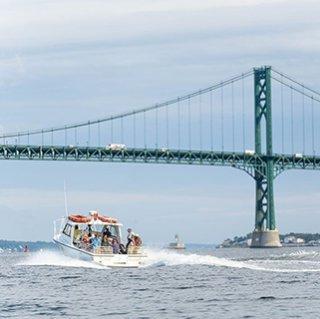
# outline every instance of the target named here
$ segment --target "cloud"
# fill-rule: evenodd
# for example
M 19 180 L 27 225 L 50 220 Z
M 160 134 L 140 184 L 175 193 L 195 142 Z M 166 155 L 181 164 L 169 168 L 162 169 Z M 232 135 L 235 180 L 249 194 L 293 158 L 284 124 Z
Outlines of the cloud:
M 303 11 L 311 15 L 316 15 L 316 10 L 310 10 L 309 6 L 301 5 L 296 1 L 290 1 L 290 7 L 287 6 L 287 1 L 256 1 L 230 1 L 152 1 L 139 1 L 133 5 L 132 1 L 70 1 L 56 2 L 52 1 L 40 2 L 32 2 L 27 5 L 22 2 L 7 2 L 7 6 L 2 7 L 0 23 L 0 34 L 3 48 L 13 48 L 21 50 L 36 48 L 36 52 L 42 52 L 46 47 L 48 51 L 63 50 L 72 50 L 83 45 L 89 47 L 107 47 L 135 45 L 146 45 L 154 43 L 170 43 L 192 41 L 196 38 L 205 40 L 204 34 L 218 39 L 223 38 L 231 34 L 241 34 L 249 32 L 254 34 L 271 32 L 275 29 L 288 31 L 292 28 L 301 29 L 301 25 L 313 25 L 311 17 L 308 22 L 303 17 Z M 251 7 L 252 14 L 248 15 L 247 6 Z M 277 13 L 273 11 L 277 4 Z M 299 7 L 299 11 L 291 9 Z M 283 19 L 284 14 L 288 19 Z M 259 6 L 263 5 L 263 9 Z
M 16 54 L 11 57 L 4 59 L 0 59 L 0 72 L 2 76 L 0 80 L 0 87 L 4 87 L 13 86 L 17 85 L 26 75 L 26 71 L 25 64 L 23 59 L 20 55 Z
M 167 94 L 179 94 L 185 90 L 207 85 L 213 81 L 219 81 L 229 75 L 244 71 L 255 65 L 264 64 L 274 64 L 280 68 L 289 63 L 297 70 L 308 67 L 300 62 L 305 55 L 314 64 L 318 61 L 320 46 L 313 40 L 319 36 L 319 26 L 316 8 L 320 4 L 310 0 L 302 4 L 298 1 L 278 1 L 182 1 L 139 1 L 133 5 L 132 1 L 76 1 L 71 0 L 60 2 L 52 1 L 38 2 L 6 1 L 0 13 L 0 34 L 2 49 L 0 57 L 0 69 L 10 78 L 17 79 L 13 83 L 32 86 L 31 92 L 37 91 L 38 99 L 49 94 L 53 95 L 58 81 L 63 78 L 64 94 L 79 94 L 77 86 L 85 85 L 90 93 L 92 80 L 97 78 L 101 86 L 109 87 L 116 92 L 119 85 L 127 92 L 141 90 L 150 95 L 149 101 L 155 102 L 157 97 L 154 93 L 160 90 L 155 84 L 166 85 L 171 89 Z M 1 63 L 10 63 L 17 54 L 23 63 L 24 71 L 24 82 L 19 82 L 21 76 L 14 67 L 1 68 Z M 133 79 L 133 83 L 140 88 L 130 87 L 123 81 L 124 77 Z M 308 77 L 316 75 L 314 68 L 310 66 Z M 150 81 L 156 73 L 157 81 Z M 177 77 L 169 74 L 179 74 L 179 82 Z

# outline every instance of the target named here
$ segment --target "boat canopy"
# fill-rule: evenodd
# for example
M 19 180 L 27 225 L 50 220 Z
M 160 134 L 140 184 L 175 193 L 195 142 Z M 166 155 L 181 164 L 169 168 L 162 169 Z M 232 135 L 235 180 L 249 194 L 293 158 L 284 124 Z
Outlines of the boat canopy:
M 77 214 L 72 214 L 67 217 L 69 223 L 72 224 L 78 224 L 97 225 L 109 225 L 122 226 L 122 224 L 118 222 L 119 221 L 115 218 L 106 216 L 100 214 L 96 211 L 90 211 L 88 216 Z

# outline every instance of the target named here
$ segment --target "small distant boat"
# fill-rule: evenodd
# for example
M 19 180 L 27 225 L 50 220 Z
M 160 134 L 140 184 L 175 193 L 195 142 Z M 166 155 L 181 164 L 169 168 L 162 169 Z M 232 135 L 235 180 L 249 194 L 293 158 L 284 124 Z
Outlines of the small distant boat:
M 185 249 L 185 245 L 180 239 L 178 235 L 176 233 L 175 238 L 175 242 L 170 243 L 168 247 L 170 249 Z
M 70 257 L 95 263 L 109 267 L 128 267 L 137 268 L 143 264 L 143 260 L 147 257 L 142 251 L 142 243 L 139 235 L 134 235 L 132 241 L 127 250 L 121 243 L 121 229 L 122 225 L 117 219 L 101 215 L 95 211 L 90 211 L 89 216 L 79 215 L 70 215 L 54 222 L 54 236 L 53 241 L 57 244 L 64 254 Z

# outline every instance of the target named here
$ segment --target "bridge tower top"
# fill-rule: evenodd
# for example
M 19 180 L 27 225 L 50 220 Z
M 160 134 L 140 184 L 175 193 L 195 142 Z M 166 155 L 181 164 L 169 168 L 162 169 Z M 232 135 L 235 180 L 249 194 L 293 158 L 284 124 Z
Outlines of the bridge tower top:
M 262 123 L 264 120 L 266 125 L 265 127 L 266 145 L 266 149 L 265 151 L 268 156 L 272 156 L 273 152 L 272 141 L 272 120 L 271 97 L 271 66 L 262 66 L 264 67 L 254 68 L 254 89 L 255 99 L 254 103 L 255 107 L 255 149 L 256 153 L 260 154 L 263 152 L 262 147 L 262 133 L 261 131 L 262 127 Z

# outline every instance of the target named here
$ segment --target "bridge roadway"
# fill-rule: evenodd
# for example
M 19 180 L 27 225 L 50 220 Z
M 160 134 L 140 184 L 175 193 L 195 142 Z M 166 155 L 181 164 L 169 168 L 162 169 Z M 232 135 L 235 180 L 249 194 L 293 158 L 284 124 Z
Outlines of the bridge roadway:
M 0 145 L 0 160 L 31 160 L 76 161 L 99 162 L 124 163 L 148 163 L 163 164 L 225 166 L 237 168 L 243 170 L 254 178 L 256 170 L 265 177 L 267 159 L 270 159 L 266 155 L 250 154 L 243 152 L 226 152 L 204 151 L 176 150 L 163 148 L 159 149 L 141 148 L 128 148 L 124 150 L 112 150 L 107 148 L 97 147 L 67 146 L 49 146 L 27 145 Z M 320 156 L 308 156 L 281 154 L 275 154 L 272 156 L 274 164 L 274 178 L 286 169 L 297 169 L 320 170 Z

